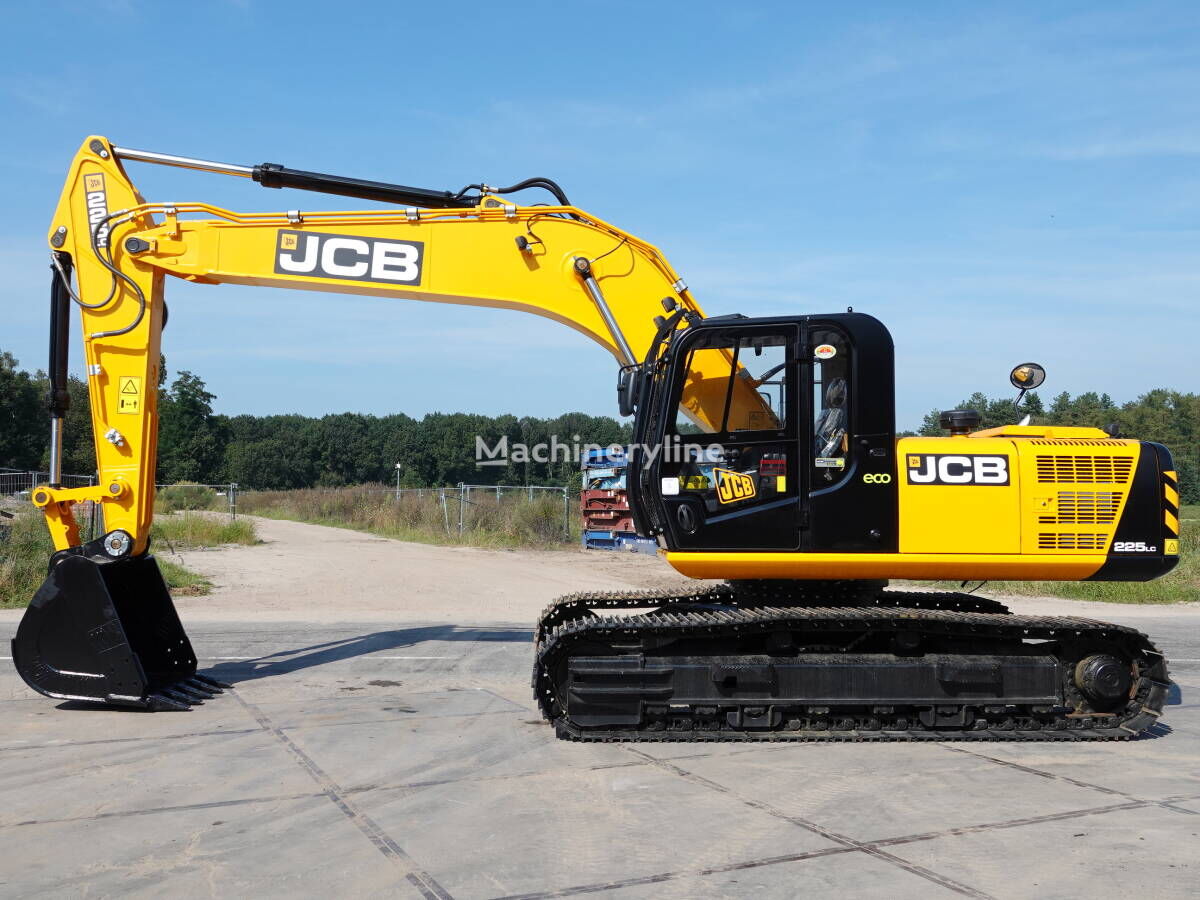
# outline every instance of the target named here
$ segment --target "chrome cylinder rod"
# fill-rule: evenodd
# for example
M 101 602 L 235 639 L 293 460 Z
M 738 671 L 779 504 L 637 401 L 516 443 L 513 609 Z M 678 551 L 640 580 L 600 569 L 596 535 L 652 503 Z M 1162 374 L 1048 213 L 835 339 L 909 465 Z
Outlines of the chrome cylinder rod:
M 118 159 L 137 161 L 250 178 L 253 177 L 254 167 L 210 161 L 155 152 L 112 146 L 113 153 Z
M 49 484 L 53 487 L 60 487 L 62 478 L 63 418 L 59 416 L 52 416 L 50 420 L 51 424 L 49 467 Z
M 607 327 L 622 358 L 622 364 L 628 366 L 636 365 L 637 361 L 598 284 L 591 270 L 590 262 L 581 256 L 575 259 L 575 268 Z

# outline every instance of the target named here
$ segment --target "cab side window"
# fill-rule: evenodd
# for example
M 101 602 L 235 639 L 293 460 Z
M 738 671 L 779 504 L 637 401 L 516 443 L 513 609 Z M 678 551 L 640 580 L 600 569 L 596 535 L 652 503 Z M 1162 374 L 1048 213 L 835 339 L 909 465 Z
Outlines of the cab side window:
M 810 345 L 812 357 L 813 385 L 812 408 L 814 417 L 813 430 L 813 489 L 818 490 L 839 481 L 844 475 L 849 464 L 850 432 L 850 365 L 848 340 L 840 331 L 835 329 L 821 329 L 812 332 Z

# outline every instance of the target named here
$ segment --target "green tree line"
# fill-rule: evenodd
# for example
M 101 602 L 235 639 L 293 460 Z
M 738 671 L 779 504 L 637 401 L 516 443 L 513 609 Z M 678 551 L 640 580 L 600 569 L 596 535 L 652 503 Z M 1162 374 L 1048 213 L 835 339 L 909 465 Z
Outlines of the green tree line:
M 180 370 L 170 384 L 159 384 L 159 437 L 158 482 L 238 483 L 246 488 L 283 489 L 394 481 L 398 462 L 402 486 L 423 487 L 458 483 L 509 484 L 566 484 L 577 468 L 574 459 L 516 462 L 501 466 L 476 467 L 476 436 L 492 448 L 504 437 L 510 446 L 547 443 L 554 434 L 562 441 L 605 445 L 630 441 L 630 427 L 610 418 L 571 413 L 554 418 L 431 413 L 417 419 L 401 413 L 384 416 L 344 413 L 315 418 L 297 415 L 227 416 L 212 412 L 215 398 L 198 375 Z M 1058 394 L 1047 406 L 1036 393 L 1029 393 L 1015 414 L 1011 397 L 991 398 L 977 392 L 956 406 L 979 411 L 982 427 L 1000 426 L 1028 413 L 1037 424 L 1116 426 L 1122 435 L 1164 443 L 1174 451 L 1186 502 L 1200 503 L 1200 395 L 1158 388 L 1119 406 L 1106 393 Z M 44 470 L 48 463 L 45 373 L 23 371 L 11 354 L 0 351 L 0 467 Z M 95 469 L 85 381 L 71 376 L 69 387 L 72 402 L 64 428 L 64 472 L 87 474 Z M 941 435 L 937 409 L 926 416 L 919 433 Z
M 180 370 L 169 385 L 159 384 L 159 429 L 157 482 L 237 483 L 245 488 L 284 489 L 383 482 L 394 484 L 398 462 L 402 487 L 425 487 L 459 483 L 565 485 L 578 468 L 577 461 L 560 452 L 555 460 L 511 461 L 505 466 L 476 467 L 476 436 L 490 448 L 506 437 L 509 446 L 548 443 L 554 434 L 560 442 L 604 445 L 628 443 L 631 428 L 609 417 L 570 413 L 553 418 L 430 413 L 418 419 L 401 413 L 383 416 L 341 412 L 317 418 L 298 415 L 232 416 L 213 413 L 214 395 L 199 376 Z M 45 471 L 48 465 L 47 377 L 43 372 L 22 371 L 13 355 L 0 351 L 0 467 Z M 71 376 L 69 387 L 72 402 L 64 428 L 64 472 L 86 474 L 95 471 L 86 382 Z

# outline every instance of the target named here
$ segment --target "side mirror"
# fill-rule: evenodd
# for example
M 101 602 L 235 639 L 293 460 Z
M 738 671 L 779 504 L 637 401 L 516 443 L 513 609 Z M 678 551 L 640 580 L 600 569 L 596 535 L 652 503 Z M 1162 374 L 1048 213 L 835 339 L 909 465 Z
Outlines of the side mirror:
M 617 393 L 618 408 L 621 416 L 626 417 L 635 415 L 639 385 L 639 368 L 635 366 L 625 366 L 620 369 L 618 374 Z
M 1016 366 L 1010 373 L 1010 383 L 1020 391 L 1014 402 L 1014 411 L 1018 411 L 1022 400 L 1027 392 L 1037 388 L 1044 382 L 1046 375 L 1044 368 L 1036 363 L 1028 362 Z M 1029 425 L 1029 416 L 1025 416 L 1020 425 Z
M 1016 388 L 1023 391 L 1035 389 L 1044 382 L 1046 375 L 1044 368 L 1036 363 L 1024 363 L 1014 367 L 1010 374 L 1010 383 Z

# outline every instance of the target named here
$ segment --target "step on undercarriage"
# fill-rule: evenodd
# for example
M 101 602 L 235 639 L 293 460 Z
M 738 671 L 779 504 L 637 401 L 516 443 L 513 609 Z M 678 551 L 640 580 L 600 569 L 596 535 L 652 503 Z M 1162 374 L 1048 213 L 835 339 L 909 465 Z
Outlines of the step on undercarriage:
M 535 633 L 534 693 L 543 714 L 563 739 L 602 741 L 635 740 L 1094 740 L 1131 738 L 1151 727 L 1160 716 L 1169 685 L 1165 660 L 1143 633 L 1123 626 L 1077 618 L 1014 615 L 996 601 L 968 594 L 889 591 L 879 582 L 732 582 L 688 592 L 657 591 L 569 595 L 546 608 Z

